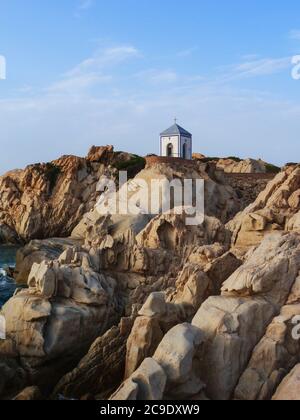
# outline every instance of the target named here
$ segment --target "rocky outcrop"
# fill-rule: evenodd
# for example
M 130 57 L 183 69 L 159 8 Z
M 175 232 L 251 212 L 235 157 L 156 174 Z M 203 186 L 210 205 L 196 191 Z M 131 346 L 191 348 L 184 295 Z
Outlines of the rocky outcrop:
M 27 242 L 33 239 L 39 239 L 55 237 L 68 237 L 72 230 L 79 222 L 84 214 L 92 209 L 96 203 L 99 196 L 97 185 L 101 176 L 113 177 L 117 175 L 117 169 L 118 165 L 130 160 L 134 156 L 123 153 L 114 153 L 112 147 L 93 147 L 86 159 L 73 156 L 65 156 L 50 163 L 32 165 L 23 170 L 11 171 L 0 178 L 0 242 L 5 243 Z
M 211 295 L 220 294 L 221 284 L 240 266 L 241 262 L 231 254 L 226 252 L 222 246 L 204 246 L 201 248 L 197 249 L 198 253 L 191 254 L 190 259 L 193 263 L 188 262 L 180 273 L 176 282 L 175 290 L 172 294 L 171 290 L 168 296 L 166 293 L 152 293 L 147 300 L 142 308 L 139 312 L 139 316 L 136 320 L 130 336 L 127 342 L 126 368 L 125 375 L 127 379 L 139 366 L 146 357 L 152 357 L 159 343 L 167 332 L 173 327 L 185 321 L 191 321 L 201 304 Z
M 153 337 L 154 332 L 163 332 L 161 321 L 171 319 L 178 324 L 167 332 L 153 355 L 149 355 L 149 347 L 140 345 L 145 337 L 144 331 L 134 333 L 128 341 L 127 360 L 129 368 L 134 366 L 137 354 L 141 356 L 139 362 L 143 365 L 142 358 L 147 357 L 158 363 L 166 375 L 166 387 L 160 392 L 162 399 L 175 398 L 196 398 L 203 399 L 206 395 L 213 400 L 244 399 L 270 399 L 283 378 L 298 361 L 299 342 L 293 339 L 292 332 L 293 319 L 299 310 L 300 235 L 296 233 L 277 233 L 266 238 L 257 250 L 249 254 L 244 264 L 231 275 L 222 287 L 222 295 L 210 297 L 203 303 L 192 321 L 192 325 L 180 323 L 180 316 L 185 313 L 181 306 L 168 303 L 160 296 L 151 296 L 140 313 L 140 322 L 147 326 L 148 337 Z M 139 372 L 139 366 L 123 384 L 114 398 L 128 398 L 139 399 L 138 394 L 141 385 L 134 379 Z M 147 384 L 153 371 L 145 373 Z M 150 339 L 147 343 L 154 347 L 156 343 Z M 191 333 L 196 341 L 186 339 Z M 150 324 L 151 316 L 157 323 Z M 178 314 L 174 318 L 167 314 Z M 144 350 L 136 354 L 137 349 Z
M 134 168 L 141 163 L 139 157 L 115 152 L 110 147 L 93 149 L 80 165 L 80 171 L 74 163 L 80 158 L 62 158 L 62 167 L 67 166 L 50 185 L 44 188 L 44 166 L 39 176 L 33 175 L 31 187 L 45 209 L 41 213 L 37 203 L 22 229 L 8 217 L 8 208 L 1 220 L 1 199 L 10 200 L 10 193 L 2 196 L 0 183 L 0 219 L 7 236 L 17 234 L 17 240 L 37 235 L 31 221 L 32 214 L 39 214 L 37 225 L 44 223 L 46 233 L 48 228 L 44 218 L 54 217 L 48 203 L 57 204 L 56 215 L 64 221 L 68 214 L 69 221 L 65 228 L 72 234 L 68 239 L 33 240 L 18 252 L 16 277 L 19 282 L 27 284 L 27 288 L 18 289 L 2 310 L 6 325 L 6 340 L 0 341 L 0 398 L 23 400 L 51 399 L 171 400 L 235 399 L 240 400 L 295 399 L 293 388 L 298 389 L 299 343 L 293 336 L 295 321 L 300 315 L 300 221 L 299 214 L 300 168 L 294 165 L 287 167 L 270 183 L 253 204 L 225 225 L 240 210 L 241 201 L 232 188 L 212 173 L 212 167 L 200 160 L 188 162 L 177 160 L 163 163 L 158 157 L 127 184 L 130 200 L 141 191 L 141 180 L 149 186 L 153 179 L 170 180 L 205 179 L 206 214 L 202 224 L 192 225 L 188 223 L 190 206 L 178 215 L 173 196 L 173 211 L 154 215 L 145 214 L 142 198 L 134 215 L 109 215 L 99 213 L 98 193 L 95 183 L 96 175 L 107 174 L 114 177 L 117 169 Z M 84 215 L 76 225 L 74 212 L 63 214 L 56 200 L 62 192 L 68 201 L 68 188 L 75 188 L 74 198 L 88 182 L 91 188 L 81 194 Z M 11 203 L 12 213 L 18 208 L 21 222 L 27 219 L 18 206 L 15 189 Z M 23 171 L 5 175 L 21 182 L 24 175 Z M 19 198 L 24 204 L 30 195 L 27 186 Z M 107 202 L 110 193 L 103 193 L 100 202 Z M 122 189 L 113 193 L 114 198 L 122 198 Z M 63 188 L 65 175 L 70 182 L 67 189 Z M 81 175 L 80 187 L 77 192 L 78 170 Z M 40 188 L 49 196 L 45 203 Z
M 253 350 L 263 336 L 267 327 L 275 315 L 279 314 L 281 308 L 285 303 L 292 287 L 297 278 L 300 267 L 300 236 L 296 234 L 275 234 L 266 238 L 262 244 L 252 255 L 249 260 L 234 273 L 224 284 L 222 290 L 222 296 L 209 298 L 200 308 L 192 323 L 204 333 L 204 345 L 199 369 L 206 384 L 208 397 L 215 399 L 227 399 L 231 398 L 240 377 L 246 368 Z
M 190 398 L 200 393 L 205 388 L 205 384 L 201 380 L 195 371 L 195 367 L 198 351 L 203 341 L 203 336 L 200 330 L 189 324 L 185 323 L 176 326 L 168 332 L 158 347 L 153 358 L 163 369 L 166 374 L 167 378 L 165 393 L 165 398 L 182 399 Z
M 2 315 L 6 318 L 7 336 L 6 344 L 0 343 L 0 355 L 12 356 L 12 351 L 18 358 L 29 379 L 25 385 L 37 385 L 44 391 L 46 378 L 50 386 L 74 366 L 86 352 L 96 338 L 100 338 L 74 375 L 79 375 L 89 363 L 89 357 L 94 358 L 94 348 L 100 356 L 102 350 L 107 349 L 107 340 L 103 334 L 118 323 L 124 312 L 130 314 L 134 305 L 141 307 L 152 292 L 166 291 L 167 297 L 175 292 L 176 275 L 184 263 L 184 258 L 202 258 L 208 267 L 213 259 L 213 255 L 220 255 L 229 248 L 230 236 L 220 221 L 213 218 L 207 218 L 202 226 L 186 226 L 184 222 L 186 215 L 162 215 L 149 221 L 149 216 L 142 216 L 117 218 L 102 215 L 92 226 L 92 230 L 85 224 L 84 235 L 80 241 L 81 245 L 72 246 L 72 238 L 57 259 L 58 248 L 53 249 L 53 244 L 41 242 L 45 248 L 39 248 L 46 258 L 40 263 L 33 262 L 28 279 L 28 289 L 18 290 L 14 297 L 3 307 Z M 171 312 L 169 321 L 166 317 L 160 325 L 165 325 L 151 352 L 155 350 L 160 340 L 167 331 L 178 322 L 183 322 L 186 317 Z M 72 377 L 60 385 L 60 392 L 79 395 L 79 391 L 74 384 Z M 164 243 L 159 241 L 162 225 L 172 229 L 172 237 L 175 241 L 171 247 L 169 241 Z M 199 245 L 212 244 L 218 241 L 225 241 L 223 246 L 202 250 L 202 254 L 195 252 Z M 116 348 L 116 368 L 125 365 L 125 353 L 118 353 Z M 102 381 L 96 391 L 105 395 L 105 388 L 110 374 Z M 34 261 L 35 243 L 28 245 L 28 258 Z M 122 349 L 121 341 L 126 347 L 126 339 L 116 336 L 116 341 Z M 114 329 L 108 333 L 110 337 L 114 336 Z M 10 351 L 6 350 L 10 342 Z M 177 305 L 169 303 L 172 308 Z
M 281 172 L 269 183 L 267 187 L 258 197 L 256 201 L 235 217 L 232 221 L 228 223 L 228 227 L 233 233 L 233 242 L 235 246 L 244 247 L 248 247 L 258 245 L 262 240 L 266 234 L 276 231 L 287 231 L 298 230 L 298 222 L 300 207 L 300 167 L 298 165 L 287 167 Z
M 125 381 L 112 397 L 109 399 L 114 400 L 132 401 L 136 400 L 145 401 L 153 401 L 162 399 L 167 380 L 165 372 L 157 362 L 153 359 L 147 357 L 142 364 L 127 381 Z
M 298 277 L 293 287 L 292 292 L 286 304 L 282 309 L 280 313 L 269 326 L 263 338 L 254 350 L 248 366 L 241 378 L 235 392 L 235 398 L 242 400 L 270 400 L 281 381 L 288 373 L 300 360 L 300 340 L 293 338 L 293 330 L 295 327 L 294 319 L 300 319 L 300 278 Z
M 164 333 L 161 328 L 159 322 L 156 318 L 141 316 L 136 320 L 127 343 L 126 365 L 125 370 L 125 378 L 129 378 L 147 357 L 151 357 L 164 336 Z
M 222 170 L 226 173 L 243 173 L 247 174 L 256 173 L 267 173 L 267 164 L 261 160 L 248 159 L 244 160 L 227 158 L 228 159 L 222 159 L 218 160 L 217 164 L 217 168 Z
M 139 316 L 136 320 L 127 343 L 125 378 L 128 378 L 140 365 L 145 358 L 152 357 L 158 345 L 166 333 L 174 326 L 184 321 L 186 315 L 183 307 L 178 305 L 167 302 L 165 293 L 152 293 L 147 300 L 142 308 L 139 312 Z
M 256 200 L 260 193 L 264 191 L 269 183 L 275 178 L 276 174 L 274 173 L 252 173 L 248 174 L 242 173 L 223 173 L 221 177 L 225 183 L 229 185 L 233 188 L 240 200 L 241 205 L 241 209 L 245 209 L 252 204 Z

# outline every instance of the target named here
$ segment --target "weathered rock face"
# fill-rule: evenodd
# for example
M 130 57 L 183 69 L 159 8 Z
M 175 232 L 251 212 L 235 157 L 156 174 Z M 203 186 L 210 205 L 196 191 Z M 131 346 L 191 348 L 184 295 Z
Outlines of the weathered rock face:
M 224 248 L 220 245 L 213 246 L 204 246 L 201 248 L 197 248 L 197 252 L 192 253 L 189 258 L 193 263 L 188 262 L 184 265 L 183 269 L 179 274 L 175 286 L 175 290 L 169 293 L 152 293 L 147 300 L 142 308 L 139 312 L 139 316 L 136 320 L 130 336 L 127 343 L 126 370 L 125 378 L 128 378 L 139 366 L 146 357 L 152 357 L 159 343 L 164 335 L 173 327 L 185 321 L 191 321 L 201 304 L 211 295 L 220 294 L 221 284 L 240 266 L 241 262 L 230 253 L 226 253 Z
M 20 367 L 17 361 L 12 358 L 8 359 L 2 356 L 0 363 L 0 394 L 2 399 L 6 398 L 10 399 L 21 389 L 25 387 L 27 382 L 27 375 L 24 369 Z
M 79 222 L 84 214 L 93 208 L 99 196 L 97 185 L 101 176 L 105 175 L 111 177 L 117 174 L 116 166 L 131 159 L 133 155 L 113 153 L 113 147 L 93 147 L 86 159 L 73 156 L 65 156 L 50 163 L 32 165 L 23 170 L 11 171 L 0 178 L 0 242 L 5 243 L 27 242 L 32 239 L 39 239 L 55 237 L 68 237 L 72 230 Z
M 254 174 L 262 174 L 266 173 L 270 170 L 275 171 L 280 169 L 269 164 L 260 159 L 245 159 L 243 160 L 236 157 L 220 158 L 210 158 L 203 155 L 199 153 L 193 153 L 193 159 L 199 161 L 210 162 L 214 162 L 218 170 L 224 171 L 226 173 Z
M 232 221 L 228 223 L 228 227 L 233 233 L 233 242 L 236 246 L 247 247 L 257 245 L 261 242 L 265 235 L 273 231 L 286 231 L 298 230 L 299 226 L 300 196 L 300 167 L 299 165 L 288 167 L 278 174 L 273 181 L 270 182 L 267 187 L 258 197 L 255 202 L 238 215 Z
M 300 399 L 300 365 L 297 365 L 289 375 L 282 382 L 273 398 L 274 401 L 299 401 Z
M 200 366 L 203 381 L 207 384 L 207 395 L 213 399 L 230 399 L 239 379 L 247 365 L 253 350 L 263 336 L 273 317 L 279 313 L 281 307 L 286 301 L 291 289 L 297 278 L 300 267 L 300 234 L 275 234 L 266 238 L 262 244 L 246 263 L 242 266 L 224 283 L 222 296 L 209 298 L 200 308 L 192 323 L 204 332 L 204 342 Z
M 214 218 L 207 217 L 201 226 L 186 226 L 184 215 L 163 214 L 154 218 L 145 215 L 131 216 L 115 216 L 109 217 L 96 215 L 95 212 L 86 217 L 78 230 L 73 232 L 74 237 L 79 238 L 85 242 L 85 246 L 92 247 L 94 254 L 93 258 L 97 263 L 100 270 L 105 271 L 113 271 L 118 281 L 127 281 L 127 289 L 126 293 L 130 295 L 130 301 L 143 305 L 150 293 L 157 291 L 165 291 L 171 288 L 175 289 L 175 285 L 178 273 L 182 268 L 185 260 L 201 245 L 213 244 L 217 241 L 224 242 L 224 248 L 228 249 L 230 242 L 230 232 L 225 229 L 221 222 Z M 127 314 L 131 313 L 131 308 Z
M 48 369 L 50 365 L 62 362 L 62 357 L 75 361 L 85 352 L 96 337 L 100 336 L 119 319 L 121 310 L 118 300 L 117 283 L 112 277 L 96 272 L 87 253 L 70 248 L 57 260 L 33 265 L 28 280 L 28 289 L 20 290 L 7 303 L 2 309 L 1 315 L 6 319 L 7 340 L 0 342 L 0 354 L 9 357 L 17 355 L 24 369 L 28 371 L 36 370 L 43 381 L 44 368 Z M 66 361 L 65 369 L 69 368 Z
M 164 334 L 160 326 L 159 322 L 156 318 L 140 316 L 136 320 L 127 343 L 126 365 L 125 372 L 125 378 L 129 378 L 147 357 L 151 357 L 154 353 L 161 340 L 163 339 Z
M 38 387 L 32 386 L 34 387 L 28 387 L 26 388 L 13 399 L 16 401 L 38 401 L 43 399 L 42 395 Z
M 217 163 L 217 168 L 222 170 L 227 173 L 248 173 L 246 174 L 255 173 L 267 173 L 267 168 L 266 163 L 261 160 L 248 159 L 244 160 L 236 160 L 228 158 L 229 159 L 220 159 Z
M 269 326 L 263 338 L 257 346 L 253 353 L 247 369 L 242 376 L 235 391 L 235 398 L 245 400 L 269 400 L 272 396 L 283 378 L 300 360 L 300 340 L 296 339 L 293 334 L 295 327 L 295 320 L 300 320 L 300 277 L 298 277 L 295 282 L 290 295 L 286 303 L 282 308 L 280 313 Z
M 186 317 L 185 311 L 182 306 L 167 302 L 165 293 L 152 293 L 147 300 L 142 308 L 139 312 L 139 316 L 136 320 L 127 343 L 125 378 L 128 378 L 140 365 L 145 358 L 152 357 L 159 344 L 165 335 L 171 328 L 184 321 Z
M 194 164 L 187 165 L 180 162 L 172 165 L 157 163 L 151 165 L 147 165 L 145 169 L 141 171 L 131 180 L 127 183 L 125 188 L 128 199 L 128 203 L 142 191 L 143 195 L 140 205 L 139 215 L 150 214 L 154 206 L 156 213 L 163 213 L 163 204 L 165 201 L 161 199 L 156 203 L 152 202 L 152 195 L 157 191 L 153 185 L 153 181 L 158 181 L 162 189 L 166 187 L 166 183 L 174 181 L 179 182 L 182 188 L 185 180 L 205 180 L 205 213 L 207 216 L 214 217 L 225 223 L 241 210 L 240 203 L 233 189 L 229 186 L 219 182 L 214 177 L 214 171 L 211 172 L 207 165 L 195 162 Z M 94 220 L 98 218 L 94 211 L 90 213 L 82 222 L 79 227 L 75 229 L 73 236 L 82 237 L 85 233 L 85 225 L 87 225 L 89 220 Z M 187 207 L 191 206 L 191 203 L 185 203 L 176 195 L 176 201 L 171 192 L 170 207 L 173 208 L 183 204 Z M 117 192 L 117 200 L 124 204 L 123 194 Z M 144 204 L 145 195 L 148 195 L 148 202 Z M 194 189 L 193 195 L 193 199 L 196 198 Z M 107 193 L 107 199 L 111 196 Z M 176 202 L 177 199 L 180 203 Z
M 74 370 L 64 376 L 57 385 L 53 393 L 53 399 L 63 395 L 65 398 L 80 399 L 88 393 L 101 399 L 106 398 L 116 389 L 123 379 L 125 365 L 126 345 L 127 340 L 132 327 L 134 318 L 122 319 L 118 327 L 113 327 L 95 341 L 86 355 Z
M 220 221 L 215 218 L 210 217 L 206 217 L 202 225 L 192 226 L 187 226 L 186 221 L 186 217 L 177 215 L 170 215 L 166 214 L 155 217 L 137 237 L 137 243 L 141 246 L 150 249 L 158 249 L 160 248 L 171 251 L 179 251 L 184 252 L 184 248 L 210 244 L 216 242 L 227 244 L 230 237 L 230 233 L 224 229 L 224 225 Z
M 279 384 L 283 378 L 299 361 L 300 344 L 299 340 L 293 339 L 292 331 L 295 326 L 293 323 L 293 319 L 300 316 L 300 304 L 284 306 L 279 316 L 275 318 L 269 326 L 265 335 L 254 350 L 248 366 L 241 378 L 235 392 L 235 399 L 242 400 L 270 400 Z
M 277 174 L 273 173 L 252 173 L 248 174 L 244 173 L 223 173 L 222 177 L 225 183 L 231 186 L 237 194 L 240 200 L 241 204 L 241 209 L 245 209 L 253 203 L 254 203 L 260 193 L 264 191 L 269 183 L 274 179 Z
M 133 216 L 100 215 L 94 207 L 97 194 L 92 176 L 107 173 L 113 174 L 115 158 L 119 161 L 118 169 L 136 165 L 137 159 L 125 154 L 115 154 L 111 148 L 92 148 L 83 166 L 92 169 L 88 176 L 91 188 L 82 202 L 86 212 L 74 229 L 70 238 L 32 241 L 18 253 L 16 274 L 18 281 L 27 283 L 28 289 L 19 289 L 0 314 L 5 316 L 7 339 L 0 341 L 0 397 L 21 400 L 35 400 L 41 397 L 39 390 L 48 397 L 74 399 L 150 400 L 171 399 L 229 399 L 271 399 L 277 389 L 274 399 L 295 398 L 290 386 L 298 387 L 299 341 L 293 338 L 294 317 L 300 316 L 300 248 L 299 167 L 295 166 L 284 169 L 252 205 L 225 227 L 223 223 L 235 215 L 239 205 L 233 190 L 218 182 L 201 162 L 168 165 L 155 162 L 137 175 L 148 184 L 153 179 L 206 179 L 206 214 L 203 225 L 189 226 L 185 214 L 144 215 L 142 210 Z M 130 181 L 130 197 L 139 191 L 138 177 Z M 63 172 L 61 181 L 54 185 L 51 196 L 62 192 Z M 18 228 L 13 224 L 12 231 L 6 224 L 2 232 L 13 237 Z M 249 250 L 247 246 L 261 242 L 260 246 Z M 86 179 L 83 175 L 80 182 L 86 187 Z M 30 235 L 27 223 L 24 235 Z M 53 217 L 48 212 L 39 217 Z M 56 214 L 62 218 L 59 205 Z
M 176 398 L 180 397 L 189 398 L 199 394 L 205 387 L 194 371 L 195 361 L 198 349 L 202 342 L 202 335 L 200 330 L 186 323 L 178 325 L 169 331 L 161 342 L 152 358 L 146 358 L 137 370 L 124 382 L 116 393 L 110 398 L 113 400 L 159 400 L 170 397 Z
M 160 365 L 153 359 L 147 357 L 143 362 L 139 369 L 135 371 L 131 377 L 126 381 L 122 385 L 110 399 L 113 400 L 130 400 L 153 401 L 162 399 L 166 384 L 166 374 Z
M 60 255 L 67 249 L 71 247 L 80 247 L 82 241 L 75 240 L 71 239 L 64 239 L 57 238 L 53 239 L 41 240 L 36 240 L 32 241 L 24 247 L 19 249 L 17 253 L 16 260 L 16 268 L 14 271 L 14 276 L 17 283 L 22 284 L 27 284 L 29 274 L 34 263 L 41 263 L 44 261 L 52 261 L 59 258 Z
M 43 387 L 40 378 L 46 376 L 48 381 L 52 375 L 44 376 L 51 368 L 59 374 L 65 374 L 64 370 L 56 369 L 57 363 L 62 363 L 61 368 L 73 367 L 71 362 L 81 357 L 95 339 L 102 336 L 112 325 L 116 325 L 124 311 L 132 312 L 132 305 L 143 305 L 150 293 L 164 290 L 171 296 L 176 290 L 176 277 L 182 266 L 185 258 L 202 259 L 208 268 L 214 260 L 214 256 L 223 254 L 229 248 L 230 236 L 222 224 L 214 218 L 207 218 L 202 226 L 185 226 L 184 215 L 162 215 L 150 221 L 148 216 L 127 217 L 123 218 L 100 217 L 90 230 L 87 225 L 85 235 L 76 246 L 71 246 L 76 239 L 71 239 L 68 247 L 63 241 L 62 248 L 48 242 L 39 242 L 38 249 L 46 256 L 41 263 L 33 263 L 28 279 L 28 289 L 18 291 L 14 297 L 4 306 L 3 311 L 7 326 L 7 338 L 5 345 L 0 342 L 0 355 L 12 356 L 12 351 L 7 352 L 7 342 L 21 361 L 21 365 L 28 373 L 30 379 L 29 383 Z M 152 354 L 165 333 L 177 323 L 185 320 L 179 304 L 179 312 L 167 311 L 169 317 L 164 318 L 159 324 L 162 329 L 162 334 L 157 336 L 153 335 L 153 345 L 149 350 L 147 341 L 145 341 L 146 350 L 135 364 L 139 366 L 148 351 Z M 170 249 L 167 243 L 157 242 L 160 228 L 165 224 L 172 227 L 175 241 Z M 29 258 L 30 262 L 34 261 L 35 243 L 31 243 L 23 253 L 24 259 Z M 206 242 L 213 244 L 217 239 L 225 242 L 221 245 L 205 249 Z M 63 391 L 76 392 L 76 386 L 61 385 Z M 101 345 L 105 346 L 106 339 L 101 337 L 97 351 L 101 354 Z M 118 366 L 125 365 L 125 353 L 123 358 L 119 355 Z M 150 319 L 150 334 L 152 334 L 155 321 Z M 166 303 L 169 307 L 177 308 L 176 303 Z M 196 253 L 200 243 L 203 247 L 202 252 Z M 99 386 L 99 394 L 105 393 Z M 62 254 L 57 257 L 59 247 Z M 62 362 L 69 359 L 69 365 Z M 141 316 L 149 315 L 141 312 Z M 145 232 L 152 232 L 148 236 Z
M 222 295 L 208 298 L 201 306 L 192 322 L 192 326 L 202 336 L 198 344 L 191 345 L 191 353 L 190 362 L 184 365 L 192 376 L 188 378 L 178 366 L 184 358 L 184 352 L 177 350 L 177 346 L 183 346 L 185 333 L 180 330 L 190 324 L 180 324 L 180 319 L 188 317 L 184 303 L 186 299 L 181 287 L 177 284 L 176 293 L 168 298 L 158 295 L 151 295 L 141 311 L 128 342 L 127 353 L 128 379 L 121 387 L 123 394 L 116 395 L 137 398 L 137 394 L 131 394 L 133 387 L 132 381 L 144 358 L 151 357 L 162 367 L 167 377 L 166 384 L 162 398 L 191 398 L 204 392 L 212 399 L 270 399 L 283 378 L 299 361 L 299 342 L 293 338 L 294 317 L 299 314 L 300 233 L 278 233 L 265 237 L 261 245 L 247 256 L 243 265 L 236 269 L 224 283 L 222 289 Z M 153 355 L 153 349 L 164 331 L 163 322 L 170 319 L 177 325 L 166 334 Z M 191 260 L 199 262 L 204 268 L 206 265 L 203 251 L 189 256 Z M 191 274 L 186 278 L 194 278 L 192 268 L 188 264 L 178 278 L 187 270 Z M 218 256 L 218 247 L 207 247 L 207 254 L 213 253 Z M 201 279 L 205 284 L 210 281 L 205 277 Z M 224 258 L 227 252 L 216 259 Z M 138 329 L 139 324 L 145 328 Z M 209 277 L 209 269 L 205 275 Z M 194 298 L 188 297 L 192 303 Z M 135 367 L 137 371 L 131 372 Z

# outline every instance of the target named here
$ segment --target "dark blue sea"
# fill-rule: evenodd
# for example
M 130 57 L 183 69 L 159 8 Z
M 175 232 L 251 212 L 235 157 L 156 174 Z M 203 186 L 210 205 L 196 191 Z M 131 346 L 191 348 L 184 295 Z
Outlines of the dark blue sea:
M 16 288 L 16 285 L 13 279 L 9 278 L 6 274 L 5 267 L 15 267 L 17 248 L 13 246 L 4 246 L 0 245 L 0 309 L 6 301 L 12 296 Z

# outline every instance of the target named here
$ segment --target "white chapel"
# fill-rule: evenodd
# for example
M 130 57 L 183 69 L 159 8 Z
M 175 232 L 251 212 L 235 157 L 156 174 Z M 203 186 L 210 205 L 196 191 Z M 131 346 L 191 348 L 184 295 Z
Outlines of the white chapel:
M 171 127 L 160 134 L 160 155 L 163 157 L 171 157 L 192 160 L 192 134 L 187 131 L 181 127 L 177 124 L 177 120 L 175 120 L 175 124 Z

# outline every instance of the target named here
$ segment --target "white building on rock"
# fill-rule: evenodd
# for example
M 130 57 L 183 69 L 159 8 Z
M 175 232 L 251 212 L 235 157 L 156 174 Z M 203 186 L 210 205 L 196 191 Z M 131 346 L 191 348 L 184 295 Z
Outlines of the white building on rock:
M 175 119 L 175 124 L 171 127 L 160 134 L 160 155 L 163 157 L 169 157 L 180 158 L 190 160 L 192 159 L 192 134 L 191 134 L 177 124 Z

